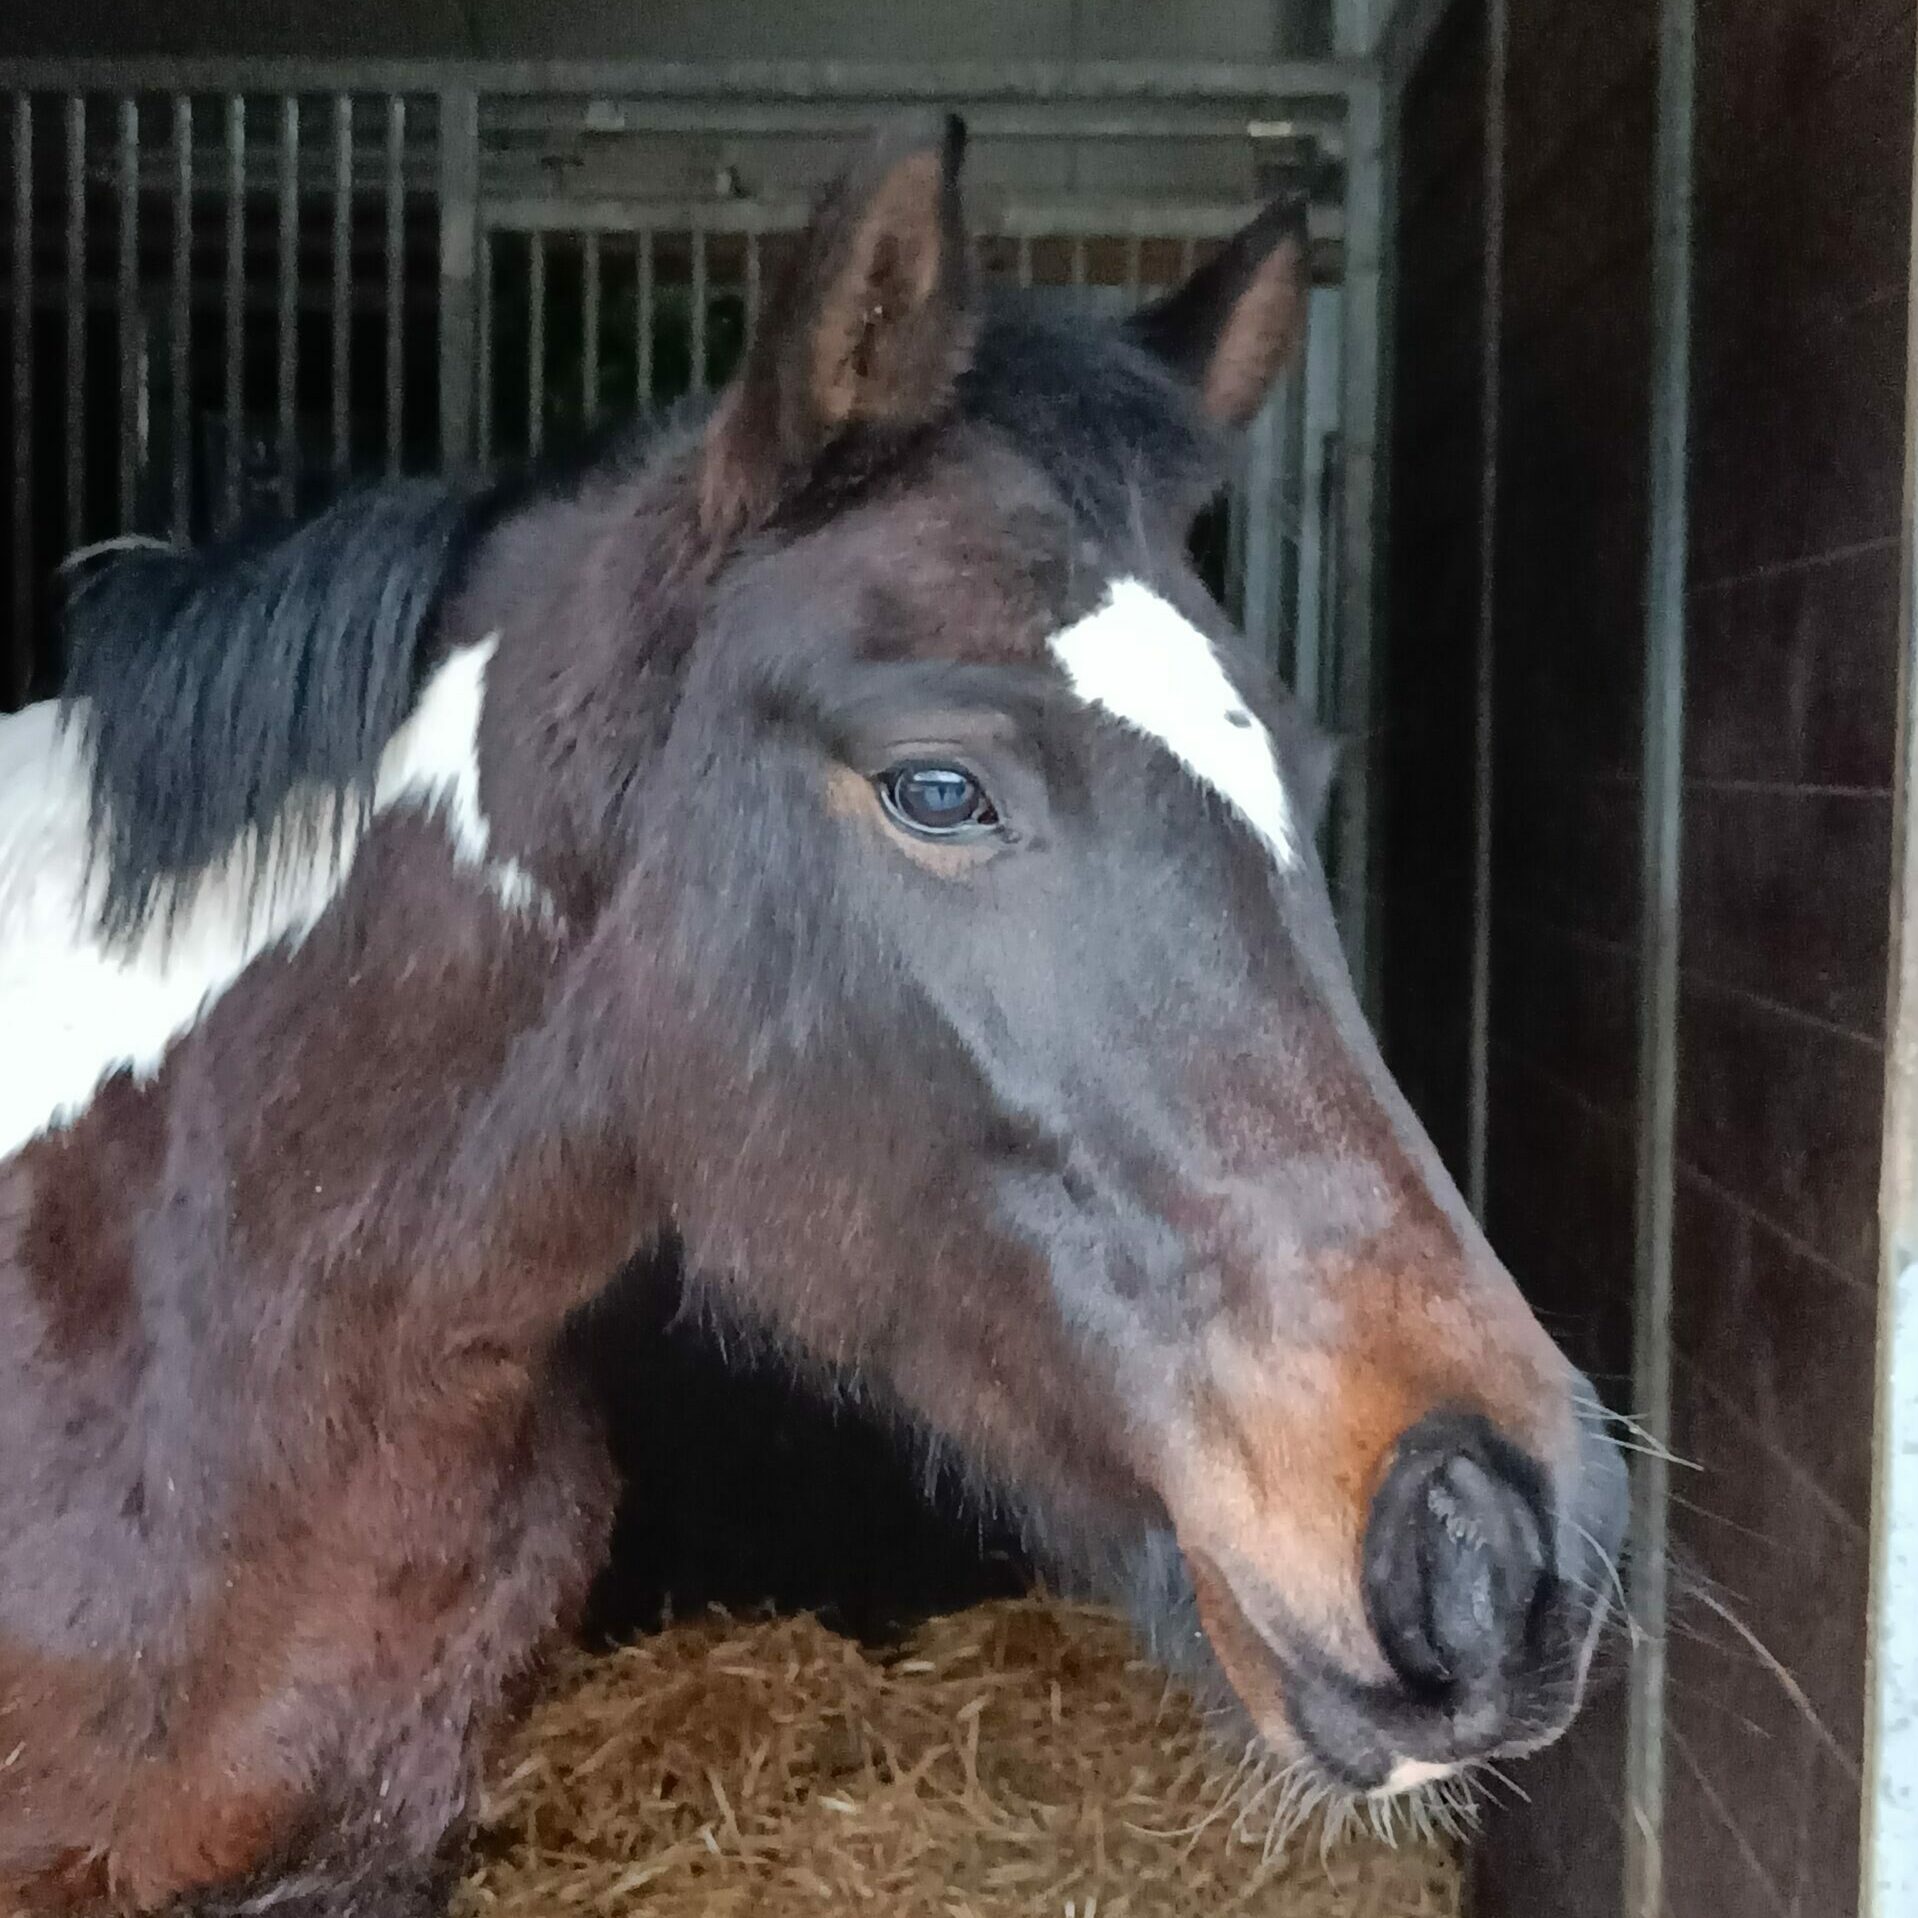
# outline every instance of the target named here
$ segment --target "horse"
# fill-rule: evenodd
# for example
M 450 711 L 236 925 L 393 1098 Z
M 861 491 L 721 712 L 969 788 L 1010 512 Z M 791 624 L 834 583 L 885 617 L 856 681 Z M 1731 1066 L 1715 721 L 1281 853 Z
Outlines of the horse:
M 615 1487 L 578 1358 L 611 1275 L 649 1243 L 677 1244 L 714 1311 L 898 1408 L 1132 1607 L 1163 1657 L 1215 1677 L 1258 1746 L 1350 1798 L 1411 1793 L 1555 1738 L 1578 1707 L 1623 1531 L 1625 1475 L 1593 1394 L 1524 1305 L 1386 1073 L 1345 971 L 1314 843 L 1332 751 L 1233 634 L 1189 565 L 1183 536 L 1299 339 L 1310 271 L 1301 208 L 1273 204 L 1176 289 L 1119 323 L 1069 321 L 973 286 L 957 120 L 886 128 L 821 193 L 736 377 L 714 401 L 569 469 L 497 484 L 401 478 L 348 496 L 298 526 L 203 552 L 130 552 L 73 585 L 64 698 L 5 721 L 0 762 L 0 1906 L 76 1911 L 395 1915 L 439 1909 L 486 1761 L 603 1555 Z

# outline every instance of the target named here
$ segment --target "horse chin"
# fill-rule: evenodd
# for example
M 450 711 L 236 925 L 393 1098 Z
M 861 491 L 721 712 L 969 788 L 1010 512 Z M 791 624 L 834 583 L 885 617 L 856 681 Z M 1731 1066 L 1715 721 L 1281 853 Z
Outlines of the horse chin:
M 1293 1721 L 1286 1698 L 1288 1676 L 1282 1663 L 1245 1614 L 1222 1574 L 1200 1553 L 1186 1555 L 1198 1615 L 1206 1639 L 1239 1708 L 1262 1743 L 1273 1753 L 1317 1764 L 1331 1782 L 1341 1783 L 1335 1768 L 1321 1764 Z
M 1222 1575 L 1200 1554 L 1186 1551 L 1170 1529 L 1154 1528 L 1131 1540 L 1095 1568 L 1084 1558 L 1052 1562 L 1067 1582 L 1118 1606 L 1130 1620 L 1151 1657 L 1191 1693 L 1198 1705 L 1226 1738 L 1240 1736 L 1280 1763 L 1312 1760 L 1285 1707 L 1283 1669 L 1238 1605 Z
M 1345 1738 L 1346 1755 L 1336 1757 L 1333 1743 L 1315 1734 L 1311 1704 L 1312 1683 L 1249 1618 L 1222 1572 L 1196 1550 L 1187 1555 L 1197 1614 L 1218 1667 L 1266 1757 L 1294 1777 L 1312 1804 L 1380 1804 L 1416 1798 L 1457 1775 L 1458 1766 L 1392 1755 L 1382 1744 Z M 1354 1748 L 1359 1741 L 1367 1748 L 1361 1758 Z
M 1281 1747 L 1303 1745 L 1285 1704 L 1285 1670 L 1243 1609 L 1216 1565 L 1197 1551 L 1185 1557 L 1206 1638 L 1237 1701 L 1264 1742 Z
M 1056 1526 L 1028 1511 L 1035 1544 L 1062 1588 L 1115 1605 L 1127 1615 L 1150 1656 L 1192 1694 L 1232 1771 L 1231 1811 L 1242 1837 L 1275 1850 L 1315 1819 L 1327 1841 L 1358 1823 L 1386 1838 L 1437 1831 L 1457 1837 L 1476 1818 L 1471 1768 L 1402 1757 L 1379 1780 L 1362 1783 L 1323 1756 L 1295 1724 L 1287 1700 L 1288 1675 L 1283 1661 L 1256 1631 L 1218 1570 L 1181 1546 L 1170 1527 L 1150 1527 L 1119 1543 L 1108 1537 L 1097 1555 L 1071 1547 Z

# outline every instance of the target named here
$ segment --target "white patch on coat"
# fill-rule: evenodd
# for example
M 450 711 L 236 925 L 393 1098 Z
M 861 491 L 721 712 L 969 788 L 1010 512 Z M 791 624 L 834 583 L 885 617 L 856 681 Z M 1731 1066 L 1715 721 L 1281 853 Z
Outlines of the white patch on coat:
M 251 833 L 191 888 L 169 926 L 162 912 L 137 940 L 108 946 L 97 932 L 105 875 L 88 860 L 89 765 L 82 726 L 49 701 L 0 721 L 0 1159 L 84 1110 L 102 1081 L 122 1067 L 149 1077 L 172 1045 L 267 948 L 302 939 L 345 885 L 357 849 L 358 819 L 347 820 L 337 861 L 326 826 L 306 840 L 315 854 L 274 865 L 275 847 Z M 381 757 L 373 802 L 376 816 L 411 804 L 436 810 L 462 865 L 483 867 L 490 890 L 512 911 L 550 910 L 539 889 L 518 864 L 488 859 L 489 833 L 479 797 L 478 727 L 495 636 L 455 653 L 436 670 Z M 264 855 L 275 877 L 253 897 L 249 880 Z M 310 797 L 291 801 L 273 830 L 280 840 L 293 807 L 321 804 Z
M 1053 636 L 1050 644 L 1078 696 L 1163 744 L 1192 775 L 1221 795 L 1265 840 L 1282 871 L 1295 868 L 1300 853 L 1295 824 L 1270 737 L 1231 684 L 1206 636 L 1171 604 L 1135 578 L 1116 580 L 1098 609 Z

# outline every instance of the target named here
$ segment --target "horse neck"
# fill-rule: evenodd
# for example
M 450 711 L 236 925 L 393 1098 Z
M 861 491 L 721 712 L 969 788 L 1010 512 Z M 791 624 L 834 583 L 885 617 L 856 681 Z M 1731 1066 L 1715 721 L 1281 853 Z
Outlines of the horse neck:
M 634 917 L 605 911 L 637 823 L 623 815 L 635 773 L 663 743 L 702 601 L 718 559 L 696 536 L 696 502 L 682 461 L 670 461 L 520 510 L 488 537 L 442 623 L 448 644 L 495 635 L 480 742 L 490 832 L 498 850 L 531 873 L 554 904 L 560 928 L 538 1017 L 516 1037 L 504 1067 L 471 1113 L 443 1187 L 427 1201 L 437 1223 L 426 1268 L 472 1339 L 537 1345 L 608 1283 L 625 1260 L 660 1228 L 665 1212 L 644 1171 L 648 1105 L 635 1088 L 630 1010 L 647 956 L 632 949 Z

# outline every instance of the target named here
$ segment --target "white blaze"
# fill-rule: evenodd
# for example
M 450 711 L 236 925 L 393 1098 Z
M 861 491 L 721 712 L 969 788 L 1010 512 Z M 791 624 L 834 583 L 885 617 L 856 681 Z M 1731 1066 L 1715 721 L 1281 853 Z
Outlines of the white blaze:
M 84 1109 L 102 1080 L 123 1066 L 150 1076 L 171 1044 L 270 946 L 303 938 L 344 886 L 356 852 L 357 821 L 348 820 L 340 859 L 333 861 L 330 833 L 316 835 L 316 857 L 291 861 L 248 908 L 248 880 L 261 854 L 257 843 L 238 845 L 194 887 L 168 930 L 160 919 L 135 942 L 108 947 L 96 932 L 105 876 L 88 870 L 89 765 L 78 715 L 62 727 L 57 707 L 50 701 L 0 721 L 0 1159 Z M 438 809 L 461 864 L 486 867 L 487 882 L 508 908 L 539 908 L 539 891 L 517 865 L 487 860 L 489 832 L 479 799 L 477 732 L 495 636 L 453 654 L 431 677 L 413 711 L 383 752 L 375 789 L 375 813 L 411 804 Z
M 1134 578 L 1116 581 L 1098 609 L 1052 637 L 1051 645 L 1078 696 L 1163 744 L 1191 774 L 1221 795 L 1264 839 L 1282 870 L 1292 870 L 1300 856 L 1295 826 L 1270 736 L 1246 706 L 1227 677 L 1207 637 L 1167 601 Z

